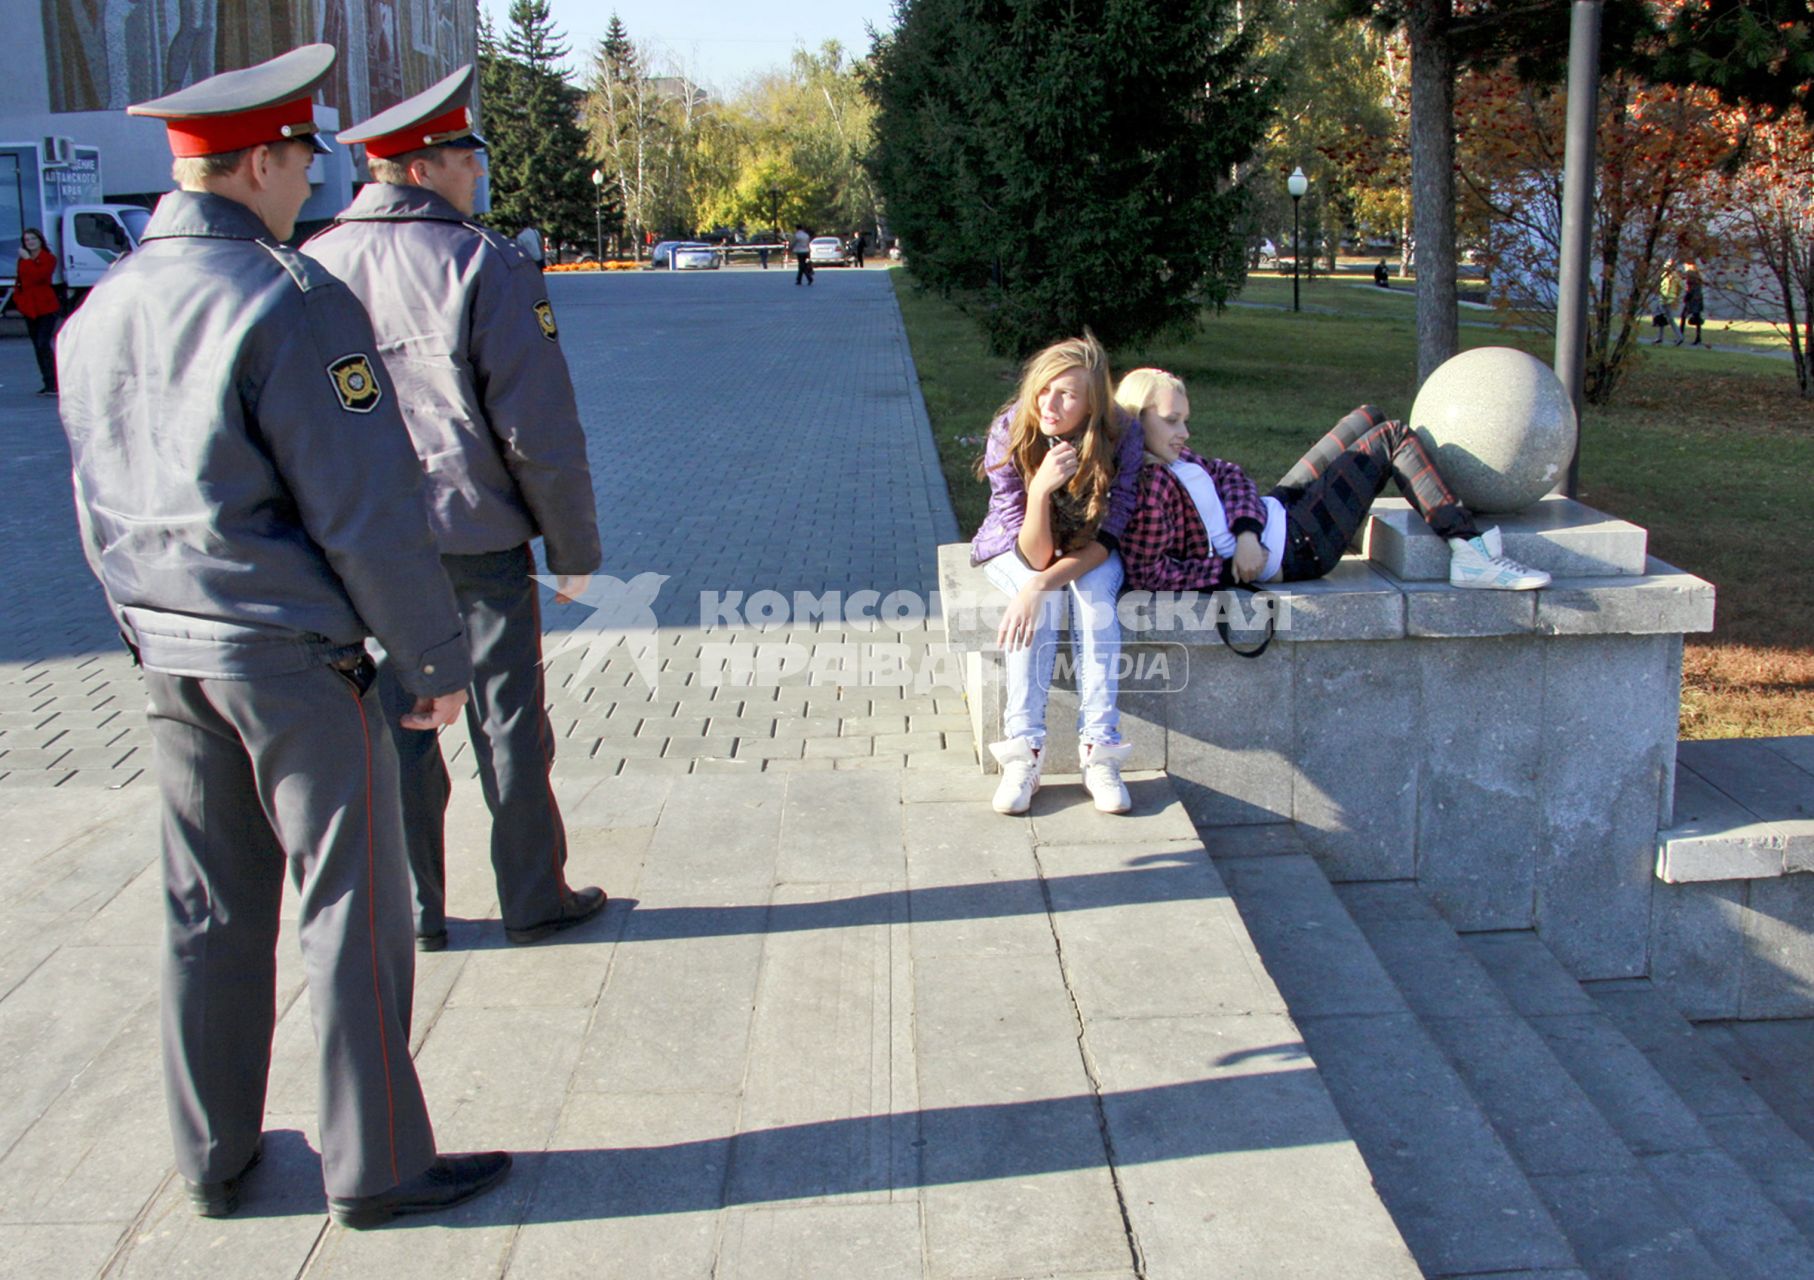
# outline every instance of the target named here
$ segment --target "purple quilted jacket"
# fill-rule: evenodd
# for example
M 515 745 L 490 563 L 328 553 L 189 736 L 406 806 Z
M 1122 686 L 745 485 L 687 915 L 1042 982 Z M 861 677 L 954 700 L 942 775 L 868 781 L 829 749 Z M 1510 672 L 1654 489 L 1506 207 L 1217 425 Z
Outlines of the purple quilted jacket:
M 989 508 L 972 541 L 972 564 L 980 564 L 1011 549 L 1025 520 L 1027 495 L 1023 480 L 1013 465 L 1000 465 L 1008 458 L 1010 413 L 1004 413 L 991 424 L 985 449 L 985 474 L 991 489 Z M 1143 432 L 1137 420 L 1118 409 L 1112 411 L 1111 432 L 1117 434 L 1116 473 L 1098 538 L 1115 551 L 1135 508 L 1144 447 Z

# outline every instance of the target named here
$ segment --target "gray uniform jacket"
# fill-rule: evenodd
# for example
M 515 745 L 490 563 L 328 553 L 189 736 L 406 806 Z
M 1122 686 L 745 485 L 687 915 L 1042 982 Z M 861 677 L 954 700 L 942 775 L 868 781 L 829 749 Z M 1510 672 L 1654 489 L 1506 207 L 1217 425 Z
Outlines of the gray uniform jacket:
M 334 224 L 309 241 L 305 249 L 364 301 L 430 487 L 431 520 L 444 553 L 468 555 L 507 550 L 540 535 L 550 573 L 589 574 L 601 566 L 600 541 L 584 434 L 541 274 L 513 241 L 467 221 L 450 202 L 424 188 L 375 183 L 366 185 Z
M 460 618 L 426 518 L 421 472 L 381 367 L 368 318 L 354 295 L 315 263 L 276 244 L 253 211 L 225 197 L 180 191 L 162 197 L 138 250 L 110 270 L 59 338 L 60 413 L 71 445 L 75 493 L 86 553 L 125 636 L 148 669 L 182 677 L 247 678 L 295 673 L 355 649 L 373 634 L 399 663 L 404 684 L 421 697 L 464 689 L 471 673 Z

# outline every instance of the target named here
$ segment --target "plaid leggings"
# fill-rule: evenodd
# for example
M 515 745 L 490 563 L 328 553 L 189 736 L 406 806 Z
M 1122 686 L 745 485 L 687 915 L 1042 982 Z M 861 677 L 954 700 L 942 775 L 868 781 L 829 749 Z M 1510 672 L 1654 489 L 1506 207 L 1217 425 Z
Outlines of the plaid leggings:
M 1270 495 L 1279 500 L 1287 512 L 1287 540 L 1280 577 L 1289 582 L 1321 577 L 1337 564 L 1390 477 L 1434 531 L 1444 538 L 1473 537 L 1478 531 L 1469 513 L 1448 488 L 1419 438 L 1402 422 L 1385 420 L 1383 412 L 1371 406 L 1362 406 L 1346 415 L 1282 478 Z

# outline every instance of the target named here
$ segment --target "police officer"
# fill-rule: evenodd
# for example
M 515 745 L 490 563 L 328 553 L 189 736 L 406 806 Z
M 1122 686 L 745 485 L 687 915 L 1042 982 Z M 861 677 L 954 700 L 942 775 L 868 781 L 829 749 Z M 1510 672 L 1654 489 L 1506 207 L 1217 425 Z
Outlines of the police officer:
M 472 67 L 468 65 L 420 94 L 337 136 L 343 144 L 364 143 L 373 182 L 305 249 L 363 299 L 429 486 L 430 518 L 459 603 L 475 675 L 467 718 L 484 795 L 492 816 L 491 855 L 506 938 L 531 943 L 597 914 L 606 903 L 600 888 L 570 889 L 565 880 L 567 838 L 549 781 L 554 739 L 546 712 L 533 538 L 539 536 L 562 603 L 581 594 L 602 558 L 584 435 L 542 275 L 514 242 L 472 222 L 485 142 L 471 127 Z M 415 881 L 417 946 L 430 952 L 446 946 L 444 813 L 450 793 L 448 774 L 435 738 L 398 731 L 406 834 Z M 380 661 L 379 682 L 388 703 L 407 695 L 407 662 Z
M 310 96 L 334 63 L 332 47 L 312 44 L 250 69 L 219 75 L 130 111 L 166 121 L 179 189 L 162 198 L 137 250 L 107 273 L 60 340 L 61 416 L 69 439 L 83 545 L 123 635 L 143 666 L 162 816 L 167 921 L 162 1018 L 167 1095 L 177 1159 L 193 1208 L 206 1217 L 235 1212 L 245 1177 L 258 1160 L 275 1009 L 275 952 L 285 871 L 299 886 L 299 929 L 319 1050 L 319 1141 L 331 1215 L 355 1228 L 456 1203 L 493 1186 L 510 1167 L 504 1152 L 439 1157 L 409 1050 L 413 964 L 395 765 L 362 643 L 376 634 L 412 698 L 404 725 L 426 738 L 458 714 L 470 672 L 459 617 L 422 510 L 420 474 L 360 303 L 319 266 L 282 246 L 310 189 L 307 172 L 316 151 Z

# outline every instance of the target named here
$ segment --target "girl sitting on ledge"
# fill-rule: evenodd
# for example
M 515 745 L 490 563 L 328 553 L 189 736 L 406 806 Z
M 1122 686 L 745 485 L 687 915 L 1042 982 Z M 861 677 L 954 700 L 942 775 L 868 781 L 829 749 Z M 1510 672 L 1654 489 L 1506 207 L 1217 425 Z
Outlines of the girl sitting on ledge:
M 1001 814 L 1024 814 L 1040 784 L 1046 732 L 1046 709 L 1057 649 L 1057 628 L 1068 611 L 1077 664 L 1079 761 L 1084 781 L 1099 811 L 1124 814 L 1132 805 L 1119 771 L 1129 752 L 1118 730 L 1116 662 L 1121 644 L 1115 607 L 1124 574 L 1118 545 L 1133 511 L 1144 440 L 1137 422 L 1114 407 L 1106 352 L 1087 330 L 1084 336 L 1052 344 L 1026 361 L 1016 396 L 1000 409 L 989 430 L 977 474 L 991 485 L 990 506 L 972 542 L 972 559 L 1010 599 L 997 636 L 1005 658 L 1004 740 L 989 747 L 1004 771 L 992 803 Z
M 1527 591 L 1548 585 L 1551 576 L 1504 557 L 1497 527 L 1481 532 L 1468 511 L 1449 490 L 1423 444 L 1404 422 L 1388 421 L 1377 408 L 1362 405 L 1341 419 L 1263 498 L 1240 466 L 1217 459 L 1205 460 L 1186 448 L 1190 407 L 1183 381 L 1165 371 L 1144 367 L 1126 374 L 1116 391 L 1116 404 L 1141 422 L 1145 451 L 1136 509 L 1123 534 L 1120 547 L 1128 588 L 1165 591 L 1210 590 L 1231 583 L 1302 581 L 1322 577 L 1338 563 L 1389 480 L 1393 480 L 1427 524 L 1449 542 L 1451 586 Z

